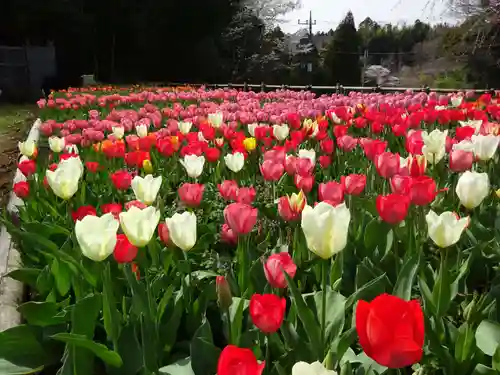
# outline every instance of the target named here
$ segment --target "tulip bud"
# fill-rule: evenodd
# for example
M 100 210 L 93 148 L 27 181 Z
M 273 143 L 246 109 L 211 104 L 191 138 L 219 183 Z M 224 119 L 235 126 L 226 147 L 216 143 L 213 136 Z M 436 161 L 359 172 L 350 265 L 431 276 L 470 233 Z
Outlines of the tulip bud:
M 232 302 L 232 295 L 229 284 L 224 276 L 216 276 L 216 288 L 217 298 L 219 306 L 222 310 L 227 310 L 231 306 Z
M 476 303 L 476 296 L 474 296 L 472 301 L 464 308 L 463 314 L 463 318 L 467 321 L 469 321 L 473 314 L 475 309 Z
M 144 170 L 147 174 L 151 174 L 153 171 L 153 167 L 151 161 L 147 159 L 146 158 L 143 162 L 142 166 Z

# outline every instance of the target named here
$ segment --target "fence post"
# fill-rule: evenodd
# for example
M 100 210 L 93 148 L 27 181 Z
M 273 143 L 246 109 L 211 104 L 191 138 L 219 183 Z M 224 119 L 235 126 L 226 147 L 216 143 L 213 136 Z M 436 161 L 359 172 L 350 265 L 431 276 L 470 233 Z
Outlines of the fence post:
M 340 90 L 340 85 L 337 81 L 335 90 L 336 94 L 339 94 Z
M 261 82 L 261 92 L 265 92 L 265 83 L 263 82 Z
M 248 90 L 248 83 L 245 81 L 243 85 L 243 89 L 246 93 Z
M 214 89 L 217 89 L 218 88 L 218 84 L 214 84 Z
M 281 86 L 281 90 L 285 90 L 285 84 L 282 84 Z
M 232 88 L 232 84 L 230 83 L 227 84 L 228 89 L 231 89 Z
M 424 90 L 428 96 L 429 93 L 430 94 L 431 91 L 429 86 L 426 85 L 424 89 Z
M 342 85 L 340 85 L 340 92 L 343 96 L 345 93 L 344 86 Z

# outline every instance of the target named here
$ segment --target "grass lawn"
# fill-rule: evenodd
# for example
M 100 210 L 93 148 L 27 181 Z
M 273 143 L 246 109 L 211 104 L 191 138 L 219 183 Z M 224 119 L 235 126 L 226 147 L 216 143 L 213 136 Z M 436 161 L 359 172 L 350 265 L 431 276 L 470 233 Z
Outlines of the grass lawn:
M 34 105 L 20 105 L 4 104 L 0 104 L 0 135 L 13 132 L 18 133 L 19 131 L 23 132 L 29 124 L 29 120 L 31 120 L 34 118 L 37 107 Z

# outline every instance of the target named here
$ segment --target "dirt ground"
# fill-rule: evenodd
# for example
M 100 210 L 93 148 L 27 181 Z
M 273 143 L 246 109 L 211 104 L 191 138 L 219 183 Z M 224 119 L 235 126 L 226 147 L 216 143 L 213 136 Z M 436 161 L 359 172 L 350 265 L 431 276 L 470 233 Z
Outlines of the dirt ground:
M 10 105 L 0 104 L 0 207 L 4 207 L 8 199 L 12 187 L 11 184 L 13 176 L 19 156 L 18 143 L 26 138 L 28 132 L 36 117 L 36 106 L 32 105 Z

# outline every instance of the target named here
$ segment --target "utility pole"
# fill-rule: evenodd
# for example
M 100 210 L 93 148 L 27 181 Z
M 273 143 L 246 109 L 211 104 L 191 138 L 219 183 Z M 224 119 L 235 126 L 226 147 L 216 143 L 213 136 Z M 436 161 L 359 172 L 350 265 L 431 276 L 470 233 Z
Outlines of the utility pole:
M 312 42 L 312 37 L 313 35 L 312 30 L 312 26 L 315 25 L 316 25 L 316 20 L 313 21 L 312 18 L 312 11 L 310 11 L 310 15 L 309 20 L 307 20 L 303 22 L 301 22 L 299 18 L 298 23 L 300 25 L 308 25 L 309 27 L 309 35 Z

